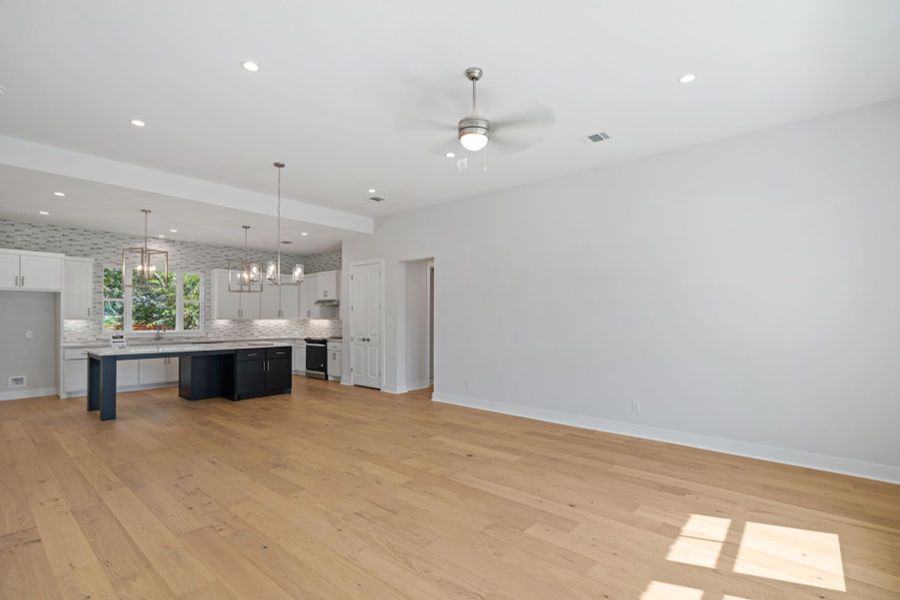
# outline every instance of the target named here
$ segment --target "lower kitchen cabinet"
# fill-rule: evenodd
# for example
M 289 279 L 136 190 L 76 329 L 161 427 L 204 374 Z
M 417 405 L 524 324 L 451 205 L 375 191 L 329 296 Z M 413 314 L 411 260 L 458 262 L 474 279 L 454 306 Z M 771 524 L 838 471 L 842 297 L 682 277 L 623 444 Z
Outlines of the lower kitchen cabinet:
M 165 358 L 143 359 L 137 361 L 139 364 L 139 385 L 148 385 L 162 383 L 170 383 L 178 381 L 178 357 L 167 357 Z
M 340 380 L 342 375 L 342 359 L 343 347 L 341 342 L 335 342 L 329 341 L 327 345 L 327 375 L 329 379 L 333 379 Z
M 144 359 L 129 361 L 122 361 L 117 364 L 117 390 L 123 390 L 139 386 L 149 386 L 171 384 L 179 381 L 178 362 L 178 357 Z M 66 349 L 64 353 L 63 382 L 63 390 L 66 395 L 78 395 L 86 393 L 87 387 L 87 371 L 88 365 L 86 349 Z
M 236 351 L 234 356 L 226 356 L 223 362 L 223 396 L 235 400 L 275 394 L 290 394 L 292 385 L 292 350 L 290 346 Z

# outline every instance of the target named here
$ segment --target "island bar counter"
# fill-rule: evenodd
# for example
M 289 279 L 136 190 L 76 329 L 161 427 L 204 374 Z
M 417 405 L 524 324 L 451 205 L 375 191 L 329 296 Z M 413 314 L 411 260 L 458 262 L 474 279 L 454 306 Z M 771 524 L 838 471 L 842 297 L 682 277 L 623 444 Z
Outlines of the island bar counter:
M 96 349 L 88 352 L 88 380 L 87 411 L 99 410 L 101 421 L 116 419 L 116 384 L 117 362 L 124 360 L 179 357 L 179 395 L 189 401 L 213 397 L 223 397 L 233 400 L 276 394 L 290 394 L 292 385 L 291 347 L 268 343 L 241 342 L 140 347 L 121 349 Z

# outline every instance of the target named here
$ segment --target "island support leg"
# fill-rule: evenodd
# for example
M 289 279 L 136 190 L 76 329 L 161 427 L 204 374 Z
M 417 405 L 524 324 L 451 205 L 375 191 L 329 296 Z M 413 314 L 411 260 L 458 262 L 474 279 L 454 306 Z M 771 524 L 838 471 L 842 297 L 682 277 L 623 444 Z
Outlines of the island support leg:
M 88 380 L 87 411 L 95 411 L 100 409 L 100 397 L 101 363 L 100 359 L 88 357 Z
M 116 419 L 116 388 L 117 362 L 114 356 L 101 358 L 100 377 L 100 417 L 101 421 L 113 420 Z

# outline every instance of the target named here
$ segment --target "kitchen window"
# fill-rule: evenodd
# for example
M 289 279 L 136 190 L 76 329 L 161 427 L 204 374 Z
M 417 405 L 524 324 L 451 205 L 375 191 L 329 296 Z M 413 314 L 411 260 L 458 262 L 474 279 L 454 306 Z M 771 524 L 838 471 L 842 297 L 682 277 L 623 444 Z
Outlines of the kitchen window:
M 157 274 L 152 285 L 135 285 L 128 287 L 123 286 L 121 268 L 107 266 L 104 270 L 104 312 L 103 331 L 149 332 L 161 329 L 168 331 L 200 331 L 202 327 L 202 277 L 200 273 L 185 271 L 170 271 L 167 275 Z

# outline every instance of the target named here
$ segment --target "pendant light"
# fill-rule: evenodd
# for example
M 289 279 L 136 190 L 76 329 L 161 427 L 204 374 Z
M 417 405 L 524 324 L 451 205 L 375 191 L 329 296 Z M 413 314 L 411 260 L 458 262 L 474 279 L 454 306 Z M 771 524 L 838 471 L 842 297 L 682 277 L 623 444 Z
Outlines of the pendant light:
M 263 288 L 261 269 L 259 263 L 253 262 L 248 260 L 248 234 L 250 227 L 249 225 L 242 225 L 245 233 L 244 250 L 244 255 L 242 260 L 228 260 L 228 291 L 236 293 L 261 293 Z
M 278 188 L 277 203 L 276 242 L 276 260 L 268 262 L 266 268 L 266 283 L 270 285 L 280 286 L 287 285 L 298 285 L 304 280 L 304 269 L 303 265 L 298 263 L 294 264 L 291 273 L 290 281 L 283 281 L 281 275 L 281 173 L 286 164 L 279 162 L 275 162 L 274 165 L 277 169 L 278 177 L 277 190 Z
M 126 248 L 122 252 L 122 275 L 124 286 L 129 287 L 136 285 L 159 285 L 168 279 L 168 252 L 149 248 L 149 235 L 148 230 L 150 209 L 140 209 L 144 216 L 145 232 L 143 246 Z M 126 276 L 129 262 L 135 265 L 131 278 Z

